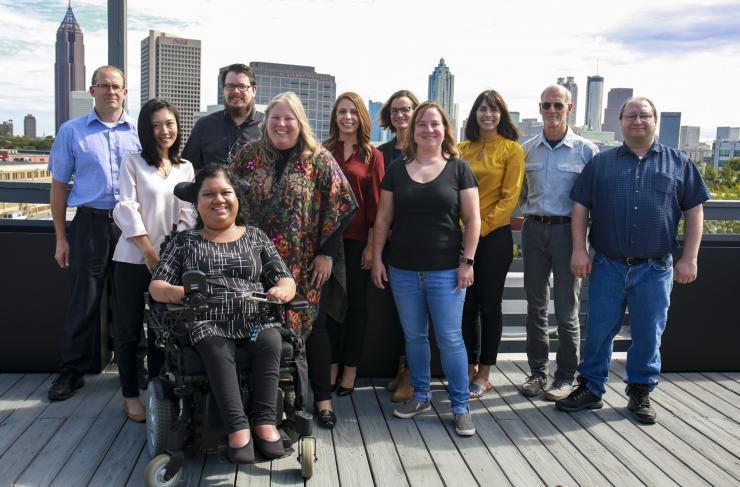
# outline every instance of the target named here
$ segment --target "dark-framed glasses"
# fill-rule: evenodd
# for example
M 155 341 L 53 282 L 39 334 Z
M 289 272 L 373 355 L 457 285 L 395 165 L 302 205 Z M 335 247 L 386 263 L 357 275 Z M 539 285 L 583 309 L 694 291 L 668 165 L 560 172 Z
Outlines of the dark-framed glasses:
M 560 102 L 550 103 L 552 102 L 541 102 L 540 104 L 543 110 L 548 110 L 554 106 L 555 110 L 559 111 L 564 109 L 566 105 Z
M 649 120 L 653 118 L 653 114 L 648 112 L 644 112 L 646 113 L 630 113 L 623 115 L 623 119 L 624 118 L 630 122 L 632 122 L 638 119 L 639 118 L 643 120 Z
M 406 106 L 408 107 L 401 107 L 391 108 L 391 114 L 395 115 L 402 114 L 408 114 L 414 109 L 411 107 Z
M 233 92 L 233 91 L 237 90 L 241 92 L 245 92 L 252 86 L 244 83 L 236 84 L 229 83 L 224 85 L 224 89 L 229 92 Z
M 99 89 L 106 90 L 110 89 L 113 93 L 119 93 L 124 87 L 120 85 L 116 84 L 97 83 L 92 85 L 95 88 Z

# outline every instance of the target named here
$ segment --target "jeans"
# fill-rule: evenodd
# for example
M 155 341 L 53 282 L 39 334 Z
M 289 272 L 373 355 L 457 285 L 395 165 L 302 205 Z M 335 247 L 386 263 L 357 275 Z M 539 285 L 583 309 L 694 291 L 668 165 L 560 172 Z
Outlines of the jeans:
M 588 330 L 582 361 L 578 368 L 581 380 L 585 380 L 589 390 L 600 397 L 604 394 L 611 357 L 613 340 L 622 325 L 625 309 L 629 308 L 632 340 L 627 356 L 627 383 L 647 384 L 651 390 L 656 386 L 661 367 L 659 347 L 666 323 L 673 281 L 672 258 L 670 254 L 639 265 L 625 265 L 622 261 L 611 259 L 600 253 L 595 253 L 589 287 L 589 309 Z
M 427 312 L 431 317 L 436 339 L 440 352 L 442 367 L 448 380 L 449 393 L 453 414 L 468 412 L 469 387 L 467 372 L 467 355 L 461 329 L 462 313 L 466 290 L 456 290 L 457 278 L 457 269 L 434 271 L 414 271 L 404 270 L 389 266 L 391 286 L 405 336 L 407 360 L 414 389 L 414 400 L 425 402 L 431 400 L 430 381 L 430 349 L 428 335 Z
M 533 375 L 547 375 L 549 346 L 548 325 L 549 277 L 552 269 L 554 281 L 554 305 L 558 331 L 559 347 L 556 357 L 557 370 L 554 378 L 564 380 L 573 381 L 579 357 L 580 325 L 578 316 L 580 280 L 570 272 L 570 260 L 572 252 L 571 224 L 547 224 L 526 218 L 522 231 L 522 243 L 524 274 L 524 286 L 527 298 L 527 315 L 526 319 L 527 341 L 526 348 L 530 370 Z

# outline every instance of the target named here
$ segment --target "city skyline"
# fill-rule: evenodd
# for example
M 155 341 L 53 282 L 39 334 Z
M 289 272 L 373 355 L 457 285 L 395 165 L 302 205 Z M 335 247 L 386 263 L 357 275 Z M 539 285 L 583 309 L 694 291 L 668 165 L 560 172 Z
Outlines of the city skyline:
M 737 28 L 740 6 L 731 2 L 712 3 L 658 0 L 648 8 L 636 1 L 624 2 L 617 11 L 604 14 L 585 1 L 575 0 L 567 29 L 553 22 L 550 15 L 533 8 L 531 3 L 497 6 L 496 20 L 486 20 L 472 28 L 468 25 L 474 13 L 490 8 L 484 1 L 471 1 L 444 14 L 453 35 L 441 32 L 435 41 L 412 44 L 406 40 L 432 32 L 424 29 L 438 23 L 438 8 L 420 8 L 416 2 L 401 3 L 384 0 L 356 0 L 340 3 L 323 0 L 258 0 L 245 7 L 240 2 L 224 1 L 205 9 L 200 2 L 165 0 L 158 2 L 129 1 L 128 51 L 138 52 L 137 42 L 152 29 L 202 41 L 203 50 L 201 108 L 216 101 L 216 84 L 212 81 L 221 66 L 236 62 L 264 61 L 315 66 L 317 72 L 328 73 L 336 77 L 337 92 L 351 90 L 360 93 L 364 99 L 385 100 L 395 89 L 408 88 L 424 99 L 429 70 L 443 56 L 456 75 L 455 101 L 459 106 L 459 119 L 466 119 L 473 100 L 482 89 L 493 88 L 502 93 L 511 110 L 519 111 L 523 118 L 538 118 L 537 103 L 542 88 L 562 76 L 574 76 L 579 87 L 586 87 L 586 77 L 597 73 L 605 78 L 604 92 L 618 86 L 632 86 L 636 93 L 654 98 L 659 111 L 682 111 L 684 124 L 702 127 L 702 140 L 712 139 L 717 126 L 739 126 L 740 102 L 731 102 L 734 80 L 740 72 L 740 65 L 726 62 L 740 55 L 740 35 Z M 0 36 L 0 59 L 11 68 L 0 73 L 0 119 L 14 119 L 17 125 L 28 112 L 36 114 L 38 135 L 53 132 L 53 36 L 66 10 L 67 0 L 45 2 L 0 0 L 0 13 L 6 21 Z M 354 35 L 354 43 L 338 36 L 336 29 L 310 29 L 309 42 L 296 41 L 302 37 L 285 33 L 305 30 L 306 20 L 324 11 L 332 12 L 326 23 L 361 15 L 368 26 L 380 26 L 391 12 L 396 18 L 413 18 L 404 32 L 385 36 Z M 74 0 L 72 5 L 85 37 L 87 71 L 107 62 L 107 0 Z M 129 111 L 135 116 L 140 108 L 140 63 L 133 55 L 129 59 Z M 516 40 L 516 50 L 499 49 L 492 59 L 489 51 L 498 37 Z M 241 55 L 235 41 L 244 31 L 244 22 L 249 23 L 248 47 Z M 689 90 L 698 86 L 702 89 L 692 97 Z M 583 119 L 583 108 L 579 106 L 578 120 Z

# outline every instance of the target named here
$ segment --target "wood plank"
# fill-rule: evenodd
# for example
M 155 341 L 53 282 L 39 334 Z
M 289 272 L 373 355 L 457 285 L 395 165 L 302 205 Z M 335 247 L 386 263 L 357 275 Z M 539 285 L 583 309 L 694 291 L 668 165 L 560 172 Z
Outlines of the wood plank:
M 697 393 L 701 388 L 711 394 L 702 393 L 700 398 L 711 405 L 716 409 L 721 407 L 720 411 L 731 419 L 738 421 L 740 418 L 740 408 L 736 405 L 739 399 L 738 395 L 699 373 L 683 373 L 674 375 L 673 383 L 678 385 L 687 384 L 694 386 L 698 386 Z M 677 376 L 680 382 L 675 381 Z M 719 402 L 714 398 L 719 398 Z
M 115 393 L 102 410 L 55 479 L 51 485 L 64 486 L 74 485 L 76 486 L 87 485 L 127 419 L 121 408 L 120 398 Z
M 0 399 L 4 399 L 1 397 L 13 386 L 22 379 L 25 374 L 19 373 L 0 373 Z
M 209 453 L 206 458 L 199 485 L 205 486 L 220 485 L 234 485 L 236 476 L 237 465 L 231 463 L 227 456 L 217 453 Z
M 740 372 L 722 372 L 722 374 L 729 378 L 729 379 L 734 380 L 738 382 L 740 382 Z
M 393 485 L 404 486 L 408 484 L 405 474 L 381 409 L 371 383 L 368 379 L 357 379 L 355 389 L 352 398 L 372 475 L 373 480 L 375 485 Z
M 437 486 L 444 485 L 435 467 L 434 462 L 414 421 L 400 419 L 393 416 L 393 411 L 396 406 L 390 399 L 390 393 L 384 389 L 388 381 L 381 379 L 372 379 L 376 395 L 400 460 L 405 472 L 409 484 L 416 487 Z
M 571 440 L 558 429 L 556 424 L 550 421 L 543 411 L 545 409 L 553 409 L 553 403 L 527 397 L 519 393 L 506 396 L 508 403 L 530 429 L 542 440 L 545 446 L 569 472 L 578 485 L 605 485 L 610 483 L 589 460 L 590 452 L 580 451 Z M 525 373 L 511 361 L 499 363 L 493 373 L 501 372 L 510 381 L 514 388 L 518 389 L 517 385 L 523 383 L 526 379 Z
M 92 478 L 90 484 L 110 487 L 125 486 L 135 465 L 141 450 L 145 446 L 146 436 L 146 428 L 144 424 L 127 420 L 109 449 Z
M 361 432 L 358 423 L 351 396 L 343 397 L 334 397 L 332 401 L 337 418 L 337 422 L 332 432 L 339 476 L 340 484 L 356 486 L 374 486 L 372 475 Z
M 44 418 L 65 418 L 75 416 L 79 416 L 78 408 L 89 401 L 98 403 L 103 396 L 110 398 L 110 392 L 114 391 L 120 387 L 120 381 L 117 373 L 112 373 L 102 372 L 99 374 L 89 374 L 85 376 L 86 385 L 80 389 L 69 399 L 62 401 L 52 401 L 40 416 Z M 103 403 L 94 408 L 86 408 L 85 413 L 90 417 L 95 418 L 104 406 L 108 399 Z
M 314 465 L 314 476 L 306 482 L 308 486 L 330 487 L 338 487 L 340 485 L 332 433 L 332 431 L 321 426 L 317 419 L 317 412 L 314 410 L 314 420 L 312 425 L 313 435 L 316 441 L 316 455 L 317 459 Z M 293 447 L 297 449 L 297 444 Z
M 703 372 L 702 375 L 715 382 L 738 395 L 740 395 L 740 383 L 736 381 L 731 379 L 724 374 L 720 373 L 715 373 Z
M 43 447 L 45 438 L 50 434 L 57 430 L 62 423 L 62 419 L 39 419 L 31 423 L 25 432 L 13 445 L 13 447 L 6 451 L 0 458 L 0 478 L 7 485 L 12 484 L 14 480 L 19 477 L 27 466 Z
M 5 452 L 10 449 L 16 439 L 20 437 L 39 415 L 49 403 L 47 395 L 48 389 L 52 382 L 52 378 L 49 375 L 27 398 L 22 401 L 14 401 L 16 409 L 5 420 L 0 423 L 0 453 Z
M 649 435 L 664 448 L 669 451 L 681 462 L 693 470 L 709 483 L 713 485 L 730 485 L 740 480 L 740 459 L 735 457 L 691 427 L 679 417 L 672 414 L 664 408 L 656 401 L 651 401 L 653 407 L 658 414 L 659 419 L 656 425 L 648 427 L 641 427 L 641 431 Z M 628 399 L 623 388 L 614 383 L 606 383 L 613 395 L 606 399 L 612 408 L 619 411 L 629 420 L 639 426 L 629 411 L 620 406 Z M 621 399 L 617 405 L 612 398 L 619 395 Z M 617 379 L 614 375 L 610 374 L 611 379 Z M 735 478 L 731 475 L 734 470 Z
M 300 487 L 304 486 L 304 481 L 301 475 L 300 469 L 300 465 L 297 460 L 297 452 L 295 452 L 291 455 L 271 462 L 271 482 L 276 485 L 283 487 L 291 486 Z
M 270 463 L 260 463 L 262 464 L 243 465 L 239 465 L 237 471 L 235 484 L 235 487 L 242 487 L 246 486 L 253 487 L 269 487 L 271 484 L 270 479 L 271 471 L 271 467 Z
M 178 483 L 179 486 L 185 487 L 198 486 L 200 481 L 206 459 L 206 455 L 199 451 L 185 451 L 185 462 L 183 466 L 181 479 Z
M 490 483 L 504 486 L 511 485 L 509 481 L 491 453 L 477 434 L 470 437 L 459 437 L 455 431 L 454 417 L 448 397 L 448 392 L 440 381 L 435 379 L 433 383 L 432 404 L 448 433 L 471 473 L 480 485 Z M 479 410 L 479 414 L 471 415 L 477 431 L 479 423 L 492 420 L 491 416 Z
M 151 459 L 151 457 L 145 444 L 138 456 L 136 463 L 131 473 L 127 482 L 126 487 L 139 487 L 142 485 L 145 471 L 147 466 Z
M 49 374 L 26 374 L 7 391 L 0 400 L 0 423 L 17 410 L 26 406 L 24 402 L 27 398 L 37 390 L 42 383 L 48 383 L 50 376 Z
M 442 479 L 445 484 L 450 485 L 458 484 L 463 485 L 475 485 L 475 480 L 457 449 L 436 411 L 432 409 L 431 411 L 422 413 L 411 419 L 405 419 L 393 418 L 393 421 L 402 421 L 415 423 L 432 457 Z M 431 389 L 439 389 L 439 385 Z

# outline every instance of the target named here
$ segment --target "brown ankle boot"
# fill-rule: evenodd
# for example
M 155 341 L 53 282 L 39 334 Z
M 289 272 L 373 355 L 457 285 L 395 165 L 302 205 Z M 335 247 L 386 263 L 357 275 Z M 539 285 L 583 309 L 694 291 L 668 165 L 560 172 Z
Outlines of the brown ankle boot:
M 406 360 L 405 356 L 400 356 L 399 360 L 398 369 L 396 376 L 386 385 L 386 390 L 390 392 L 394 392 L 397 388 L 400 382 L 403 371 L 406 370 Z
M 401 378 L 395 391 L 390 398 L 394 402 L 402 402 L 412 400 L 414 391 L 411 381 L 409 369 L 404 369 L 401 375 Z

